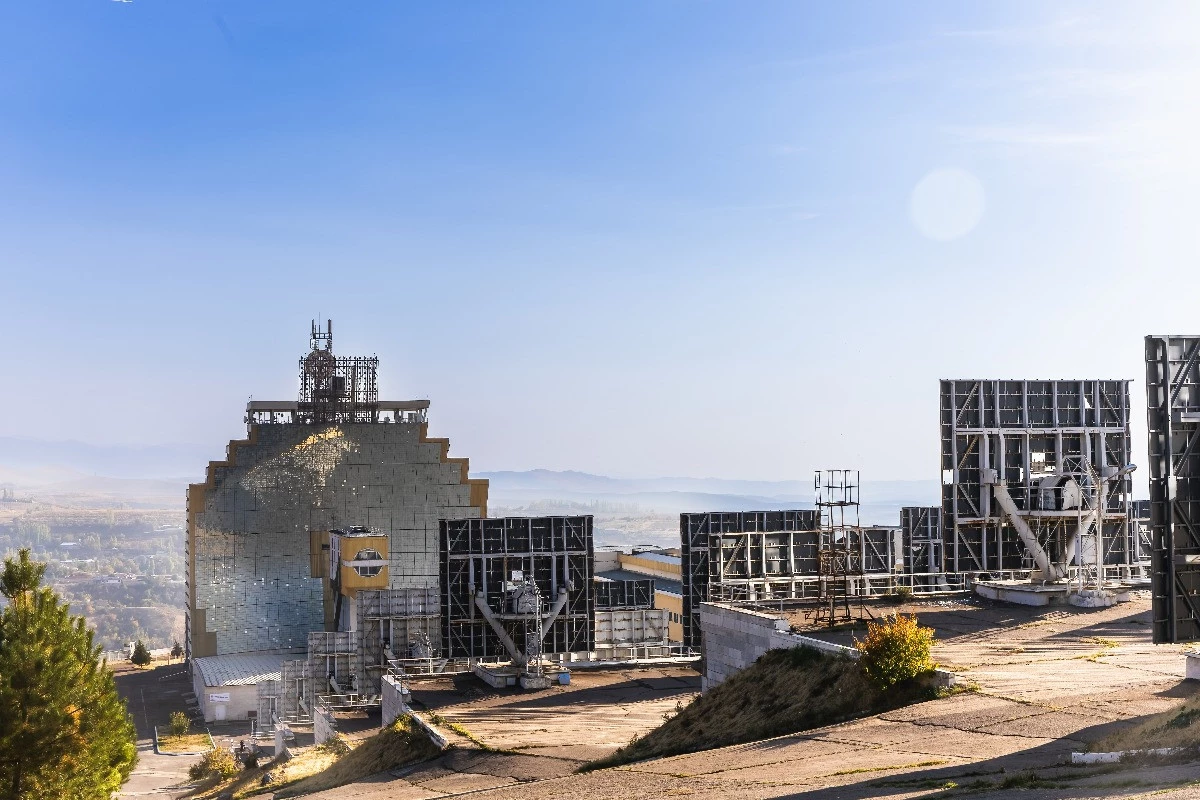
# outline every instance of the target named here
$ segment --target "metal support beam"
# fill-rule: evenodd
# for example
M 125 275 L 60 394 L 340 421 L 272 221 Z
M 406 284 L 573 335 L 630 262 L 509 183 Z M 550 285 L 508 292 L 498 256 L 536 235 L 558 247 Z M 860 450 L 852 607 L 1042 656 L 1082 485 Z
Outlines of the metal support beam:
M 517 666 L 524 666 L 526 662 L 525 654 L 519 650 L 510 635 L 505 631 L 504 627 L 488 605 L 484 595 L 481 591 L 475 595 L 474 601 L 481 614 L 497 636 L 508 653 L 513 664 Z
M 1047 579 L 1056 580 L 1066 577 L 1065 565 L 1053 563 L 1050 557 L 1042 547 L 1026 521 L 1021 517 L 1020 512 L 1004 484 L 1000 483 L 992 483 L 992 494 L 1006 514 L 1021 540 L 1041 572 Z

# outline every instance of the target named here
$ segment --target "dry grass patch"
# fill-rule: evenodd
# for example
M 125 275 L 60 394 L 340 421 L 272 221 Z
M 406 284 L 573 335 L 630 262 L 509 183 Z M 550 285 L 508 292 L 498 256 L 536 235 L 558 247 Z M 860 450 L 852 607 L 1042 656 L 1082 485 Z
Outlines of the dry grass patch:
M 160 753 L 198 753 L 213 749 L 213 744 L 207 733 L 190 733 L 179 736 L 166 735 L 158 737 L 158 748 Z
M 441 752 L 408 717 L 400 717 L 393 724 L 339 756 L 331 764 L 315 774 L 292 783 L 276 793 L 275 797 L 287 797 L 334 788 L 377 773 L 436 757 Z
M 1094 744 L 1090 749 L 1095 752 L 1110 752 L 1128 750 L 1168 748 L 1200 748 L 1200 693 L 1196 693 L 1174 709 L 1149 717 L 1134 727 L 1108 735 Z
M 305 749 L 288 761 L 272 761 L 253 769 L 245 769 L 228 779 L 217 783 L 207 781 L 185 797 L 195 800 L 209 800 L 227 793 L 236 799 L 266 793 L 274 793 L 274 797 L 289 797 L 339 787 L 374 774 L 435 757 L 441 751 L 406 717 L 401 717 L 390 726 L 353 746 L 343 738 L 336 737 L 321 745 Z
M 583 766 L 584 771 L 766 739 L 820 727 L 893 709 L 939 696 L 932 673 L 925 673 L 883 689 L 866 676 L 858 663 L 840 656 L 827 655 L 806 647 L 767 651 L 758 661 L 702 695 L 644 737 L 635 739 L 609 756 Z

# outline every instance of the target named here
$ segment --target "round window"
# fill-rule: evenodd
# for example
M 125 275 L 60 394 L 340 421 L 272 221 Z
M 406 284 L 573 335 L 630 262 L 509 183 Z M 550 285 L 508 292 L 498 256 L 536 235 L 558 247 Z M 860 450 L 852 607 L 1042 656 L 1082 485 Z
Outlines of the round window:
M 381 554 L 373 548 L 368 548 L 359 551 L 352 560 L 351 566 L 360 577 L 369 578 L 377 576 L 381 571 L 383 567 L 383 560 Z M 352 562 L 375 562 L 371 563 L 356 564 Z

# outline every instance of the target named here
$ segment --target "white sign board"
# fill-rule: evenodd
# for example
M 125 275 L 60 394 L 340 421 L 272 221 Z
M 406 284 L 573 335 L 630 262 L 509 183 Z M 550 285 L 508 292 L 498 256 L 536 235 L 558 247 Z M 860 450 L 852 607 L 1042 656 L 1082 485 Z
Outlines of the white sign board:
M 226 703 L 230 702 L 231 697 L 230 693 L 210 693 L 208 697 L 210 702 L 217 703 Z

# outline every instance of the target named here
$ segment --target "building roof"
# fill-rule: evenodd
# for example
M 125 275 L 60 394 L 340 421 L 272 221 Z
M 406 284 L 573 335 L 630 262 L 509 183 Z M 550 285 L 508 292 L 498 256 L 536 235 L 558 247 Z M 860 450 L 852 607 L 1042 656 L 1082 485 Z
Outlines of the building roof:
M 203 683 L 206 687 L 252 685 L 268 680 L 281 680 L 281 666 L 283 661 L 301 657 L 294 653 L 260 652 L 256 653 L 233 654 L 194 658 L 194 666 L 200 673 Z
M 677 568 L 681 567 L 681 557 L 666 554 L 651 552 L 639 552 L 629 555 L 625 555 L 626 558 L 635 558 L 662 563 L 662 564 Z
M 643 580 L 653 580 L 656 592 L 660 591 L 681 596 L 682 592 L 681 582 L 665 579 L 655 576 L 650 576 L 643 573 L 638 573 L 624 569 L 619 569 L 600 572 L 596 573 L 596 578 L 603 580 L 618 581 Z

